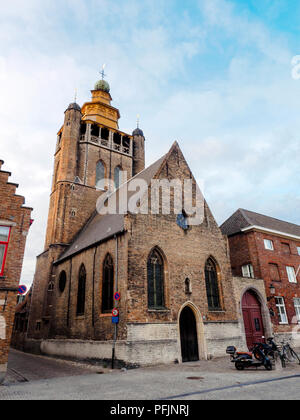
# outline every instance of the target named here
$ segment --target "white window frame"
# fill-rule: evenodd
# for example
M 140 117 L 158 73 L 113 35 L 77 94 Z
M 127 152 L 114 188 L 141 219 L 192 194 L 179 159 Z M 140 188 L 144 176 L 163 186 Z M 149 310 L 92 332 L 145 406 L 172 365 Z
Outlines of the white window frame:
M 290 283 L 297 283 L 297 279 L 295 269 L 293 266 L 286 266 L 287 276 L 288 274 L 288 279 Z
M 275 297 L 276 307 L 278 312 L 279 318 L 280 319 L 279 324 L 289 325 L 287 324 L 289 324 L 286 310 L 284 298 L 280 296 L 276 296 L 278 297 Z M 285 317 L 286 321 L 284 319 L 283 321 L 283 316 Z
M 297 319 L 299 325 L 300 323 L 300 298 L 294 298 L 294 306 Z
M 272 251 L 274 251 L 274 245 L 273 241 L 268 239 L 264 239 L 264 243 L 265 249 Z
M 254 272 L 253 265 L 251 264 L 247 264 L 242 266 L 242 276 L 246 278 L 254 278 Z

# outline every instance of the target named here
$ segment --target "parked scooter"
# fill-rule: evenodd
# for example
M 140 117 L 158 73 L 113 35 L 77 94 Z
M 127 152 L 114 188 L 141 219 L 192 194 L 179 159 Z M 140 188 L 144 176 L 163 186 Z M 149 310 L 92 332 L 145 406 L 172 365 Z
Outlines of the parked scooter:
M 264 366 L 266 370 L 272 370 L 273 368 L 271 360 L 266 351 L 266 344 L 260 343 L 254 343 L 254 347 L 252 352 L 238 352 L 234 346 L 228 346 L 225 353 L 230 354 L 232 363 L 235 363 L 235 368 L 238 370 L 244 370 L 245 368 L 256 367 Z

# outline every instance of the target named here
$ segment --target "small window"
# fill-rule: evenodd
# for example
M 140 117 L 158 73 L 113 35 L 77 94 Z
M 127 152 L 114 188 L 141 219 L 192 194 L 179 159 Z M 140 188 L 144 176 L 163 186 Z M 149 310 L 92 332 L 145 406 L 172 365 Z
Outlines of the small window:
M 280 274 L 278 265 L 273 263 L 270 263 L 269 265 L 270 277 L 272 281 L 280 281 Z
M 288 320 L 285 305 L 284 298 L 282 297 L 276 297 L 275 299 L 278 312 L 279 322 L 281 324 L 288 324 Z
M 242 273 L 243 277 L 254 278 L 254 272 L 252 264 L 248 264 L 243 266 L 242 267 Z
M 285 255 L 289 255 L 291 254 L 290 245 L 287 243 L 282 243 L 282 250 Z
M 63 271 L 60 273 L 59 280 L 59 289 L 61 293 L 63 293 L 65 289 L 66 285 L 66 273 L 67 272 Z
M 5 262 L 7 254 L 8 245 L 10 236 L 10 227 L 2 226 L 0 226 L 0 275 L 3 275 L 4 271 Z
M 288 277 L 289 282 L 292 283 L 297 283 L 297 280 L 295 271 L 294 267 L 288 266 L 287 265 L 286 269 Z
M 121 173 L 122 170 L 121 170 L 120 166 L 117 166 L 114 171 L 114 178 L 115 188 L 116 190 L 119 189 L 120 185 L 122 184 Z
M 265 249 L 273 251 L 274 249 L 274 245 L 272 240 L 265 239 L 264 241 Z
M 189 278 L 186 278 L 185 281 L 185 294 L 190 294 L 192 293 L 191 282 Z
M 114 301 L 114 296 L 113 298 L 114 290 L 114 267 L 113 260 L 110 254 L 108 254 L 105 259 L 103 266 L 102 289 L 102 313 L 108 313 L 113 309 Z
M 50 281 L 48 285 L 48 290 L 49 292 L 53 292 L 54 288 L 54 282 L 52 281 Z
M 78 283 L 77 302 L 77 315 L 84 315 L 85 310 L 85 306 L 86 278 L 86 270 L 84 265 L 82 263 L 79 273 Z
M 297 320 L 300 325 L 300 298 L 294 298 L 294 304 Z
M 103 182 L 105 178 L 105 167 L 102 161 L 100 161 L 97 163 L 96 170 L 96 182 L 95 184 L 97 189 L 103 189 Z
M 299 256 L 300 256 L 300 247 L 297 247 L 297 251 Z

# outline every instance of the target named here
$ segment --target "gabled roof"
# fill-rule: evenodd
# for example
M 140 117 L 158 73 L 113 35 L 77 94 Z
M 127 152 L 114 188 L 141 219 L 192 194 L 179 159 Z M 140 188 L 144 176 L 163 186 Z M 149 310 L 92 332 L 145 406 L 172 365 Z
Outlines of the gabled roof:
M 125 215 L 119 214 L 100 215 L 95 209 L 95 211 L 85 225 L 79 232 L 73 241 L 60 257 L 55 263 L 59 263 L 86 249 L 91 247 L 125 231 Z M 142 171 L 133 178 L 130 179 L 140 179 L 146 181 L 147 185 L 149 186 L 152 180 L 159 171 L 165 160 L 168 154 L 162 157 L 150 166 Z M 128 194 L 128 201 L 134 192 Z M 119 190 L 125 187 L 126 184 L 120 186 Z M 113 193 L 118 197 L 117 191 Z M 171 149 L 174 147 L 174 144 Z
M 222 233 L 228 236 L 233 235 L 242 231 L 246 228 L 254 227 L 258 227 L 266 230 L 284 234 L 294 236 L 300 237 L 300 226 L 298 225 L 267 216 L 244 209 L 238 209 L 235 213 L 224 222 L 221 226 Z

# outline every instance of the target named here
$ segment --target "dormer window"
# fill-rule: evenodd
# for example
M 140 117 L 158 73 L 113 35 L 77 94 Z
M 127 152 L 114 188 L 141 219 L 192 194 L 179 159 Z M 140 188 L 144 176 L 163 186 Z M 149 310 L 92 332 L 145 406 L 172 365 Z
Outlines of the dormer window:
M 4 272 L 5 263 L 6 259 L 8 246 L 10 237 L 10 234 L 11 228 L 6 226 L 0 226 L 0 276 L 2 276 Z

